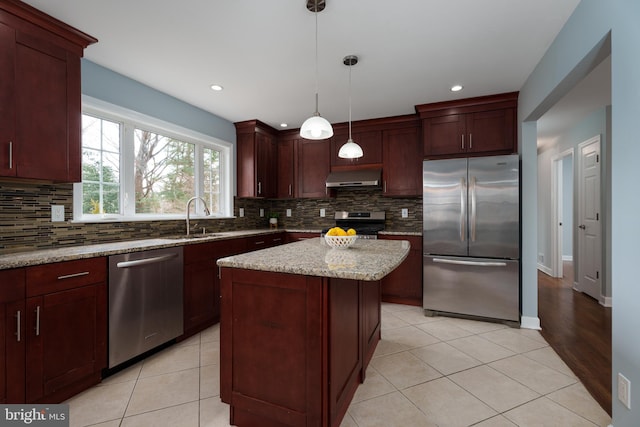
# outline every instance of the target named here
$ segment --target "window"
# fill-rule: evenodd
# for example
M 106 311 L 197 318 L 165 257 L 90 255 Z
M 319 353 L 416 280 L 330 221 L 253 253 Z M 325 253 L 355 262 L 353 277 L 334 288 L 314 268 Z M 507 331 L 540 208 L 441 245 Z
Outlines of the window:
M 233 172 L 231 166 L 231 144 L 211 137 L 92 99 L 83 97 L 84 111 L 82 119 L 82 182 L 74 185 L 74 219 L 84 221 L 154 219 L 174 219 L 184 217 L 186 203 L 191 197 L 200 196 L 205 200 L 212 215 L 221 217 L 230 216 L 232 207 L 231 193 Z M 203 206 L 198 206 L 198 213 L 203 213 Z

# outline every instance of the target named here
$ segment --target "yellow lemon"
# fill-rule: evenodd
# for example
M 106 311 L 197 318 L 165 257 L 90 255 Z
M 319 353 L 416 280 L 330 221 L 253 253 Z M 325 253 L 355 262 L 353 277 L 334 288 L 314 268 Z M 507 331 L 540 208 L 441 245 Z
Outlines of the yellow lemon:
M 336 226 L 328 230 L 326 234 L 330 236 L 336 236 L 337 234 Z
M 348 235 L 346 231 L 343 229 L 339 227 L 336 227 L 337 236 L 346 236 Z
M 352 228 L 351 228 L 347 230 L 347 235 L 351 236 L 356 235 L 356 230 L 355 230 Z

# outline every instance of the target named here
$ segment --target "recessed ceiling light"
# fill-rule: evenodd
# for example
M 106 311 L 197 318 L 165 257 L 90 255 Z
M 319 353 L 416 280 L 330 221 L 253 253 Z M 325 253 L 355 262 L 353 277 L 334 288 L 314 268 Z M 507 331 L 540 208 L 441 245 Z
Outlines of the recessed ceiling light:
M 224 88 L 220 85 L 216 84 L 212 84 L 210 87 L 212 90 L 217 91 L 222 91 L 223 89 Z
M 288 127 L 288 124 L 286 123 L 282 123 L 281 122 L 280 127 L 284 128 Z
M 453 86 L 449 89 L 453 92 L 457 92 L 462 90 L 463 88 L 463 86 L 458 84 Z

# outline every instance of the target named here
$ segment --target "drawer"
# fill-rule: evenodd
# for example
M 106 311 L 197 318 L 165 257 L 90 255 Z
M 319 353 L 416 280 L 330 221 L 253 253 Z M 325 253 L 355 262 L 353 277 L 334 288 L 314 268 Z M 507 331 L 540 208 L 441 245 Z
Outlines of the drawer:
M 105 257 L 94 258 L 55 263 L 31 267 L 26 268 L 26 296 L 29 297 L 46 294 L 102 282 L 106 282 L 107 274 L 107 261 Z
M 22 267 L 18 269 L 13 269 L 0 271 L 0 303 L 2 303 L 20 300 L 25 298 L 25 271 Z

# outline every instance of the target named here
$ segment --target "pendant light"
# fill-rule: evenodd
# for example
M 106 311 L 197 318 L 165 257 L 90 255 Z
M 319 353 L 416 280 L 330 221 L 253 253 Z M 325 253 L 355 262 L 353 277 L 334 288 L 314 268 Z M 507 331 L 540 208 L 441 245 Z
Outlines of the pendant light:
M 315 109 L 314 115 L 304 121 L 300 129 L 300 136 L 307 139 L 316 140 L 328 139 L 333 136 L 333 129 L 329 121 L 320 116 L 318 105 L 318 22 L 317 17 L 318 13 L 324 9 L 324 0 L 321 1 L 321 6 L 318 1 L 319 0 L 307 1 L 307 9 L 315 13 L 315 56 L 316 78 Z
M 352 125 L 351 110 L 351 67 L 357 64 L 358 60 L 357 56 L 353 55 L 349 55 L 343 58 L 343 63 L 349 67 L 349 136 L 347 142 L 341 146 L 338 155 L 340 158 L 355 159 L 359 158 L 363 156 L 363 150 L 358 144 L 353 141 L 351 130 Z

